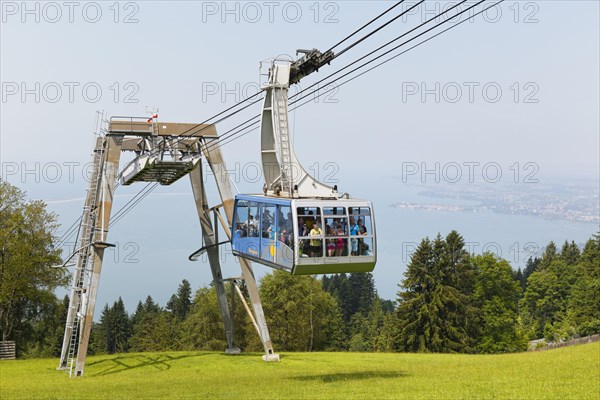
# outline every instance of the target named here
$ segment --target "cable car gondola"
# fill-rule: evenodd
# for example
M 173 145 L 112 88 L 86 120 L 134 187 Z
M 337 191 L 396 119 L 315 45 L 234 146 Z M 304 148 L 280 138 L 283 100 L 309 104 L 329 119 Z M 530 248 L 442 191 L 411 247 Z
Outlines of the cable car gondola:
M 350 272 L 371 272 L 376 263 L 376 234 L 372 204 L 368 201 L 349 198 L 348 194 L 338 195 L 337 186 L 331 187 L 315 180 L 299 163 L 293 150 L 288 129 L 288 90 L 290 82 L 296 82 L 318 64 L 328 58 L 316 50 L 312 50 L 294 64 L 286 60 L 270 60 L 261 119 L 261 150 L 263 173 L 265 178 L 264 195 L 237 195 L 235 199 L 231 242 L 233 253 L 237 256 L 297 275 L 324 274 Z
M 371 203 L 363 200 L 349 199 L 328 200 L 308 199 L 283 199 L 257 195 L 237 195 L 235 201 L 234 216 L 235 226 L 233 230 L 232 247 L 234 254 L 296 275 L 320 274 L 350 272 L 369 272 L 374 269 L 376 258 L 375 228 Z

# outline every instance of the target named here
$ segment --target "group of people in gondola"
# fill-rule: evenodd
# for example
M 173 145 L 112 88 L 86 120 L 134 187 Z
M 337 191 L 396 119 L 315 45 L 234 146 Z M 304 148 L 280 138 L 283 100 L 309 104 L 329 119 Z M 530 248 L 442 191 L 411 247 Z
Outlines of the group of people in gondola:
M 310 211 L 308 216 L 302 216 L 298 217 L 299 237 L 309 238 L 307 239 L 301 239 L 299 247 L 303 255 L 311 257 L 321 257 L 323 252 L 323 240 L 325 240 L 325 249 L 327 257 L 348 256 L 347 241 L 347 228 L 349 225 L 350 239 L 350 247 L 349 251 L 351 256 L 367 255 L 369 250 L 368 245 L 361 236 L 367 235 L 367 229 L 363 222 L 360 218 L 356 220 L 354 216 L 349 216 L 349 224 L 346 224 L 346 217 L 330 218 L 325 218 L 326 223 L 324 233 L 319 219 L 312 216 Z
M 285 218 L 282 211 L 278 210 L 277 226 L 275 226 L 275 219 L 270 210 L 264 209 L 262 213 L 262 218 L 259 224 L 259 219 L 255 218 L 253 214 L 248 214 L 248 218 L 245 222 L 236 224 L 235 236 L 239 238 L 244 237 L 259 237 L 271 239 L 277 239 L 291 247 L 291 243 L 293 240 L 293 234 L 292 236 L 293 226 L 292 215 L 291 211 L 287 213 L 287 218 Z
M 352 256 L 368 255 L 369 246 L 361 236 L 367 235 L 367 229 L 362 219 L 350 214 L 349 219 L 344 216 L 325 216 L 325 229 L 321 225 L 321 217 L 317 212 L 317 216 L 312 210 L 298 213 L 298 227 L 299 249 L 302 257 L 322 257 L 324 250 L 327 257 Z M 275 217 L 271 211 L 263 208 L 261 222 L 250 212 L 247 219 L 244 223 L 238 223 L 234 235 L 238 237 L 261 237 L 279 241 L 292 248 L 294 247 L 294 231 L 291 211 L 288 207 L 287 217 L 283 215 L 285 210 L 277 207 L 277 226 L 275 226 Z M 350 235 L 350 245 L 348 248 L 348 231 Z M 325 240 L 325 247 L 322 245 Z

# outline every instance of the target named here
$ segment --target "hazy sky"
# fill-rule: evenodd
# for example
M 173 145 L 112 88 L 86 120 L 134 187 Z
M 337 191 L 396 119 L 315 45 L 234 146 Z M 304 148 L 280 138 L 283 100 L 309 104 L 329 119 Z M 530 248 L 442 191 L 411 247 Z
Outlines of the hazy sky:
M 2 178 L 25 189 L 31 197 L 46 199 L 67 228 L 80 213 L 86 185 L 81 178 L 91 150 L 96 111 L 103 110 L 106 115 L 145 115 L 145 106 L 158 107 L 161 121 L 200 122 L 256 91 L 259 61 L 282 54 L 294 55 L 297 48 L 327 49 L 392 4 L 388 2 L 193 2 L 40 2 L 2 1 L 0 76 L 2 87 L 0 130 Z M 514 175 L 515 162 L 522 175 L 535 171 L 537 177 L 550 181 L 556 178 L 597 178 L 599 166 L 599 3 L 595 1 L 511 1 L 448 32 L 290 114 L 298 158 L 321 175 L 334 174 L 341 189 L 361 198 L 379 197 L 365 183 L 379 177 L 401 176 L 411 166 L 435 168 L 435 164 L 461 166 L 463 175 L 469 171 L 465 165 L 496 163 L 505 177 Z M 168 260 L 183 260 L 201 244 L 186 179 L 156 196 L 121 223 L 127 227 L 111 232 L 113 241 L 142 243 L 136 257 L 156 270 L 158 261 L 144 257 L 144 237 L 162 245 Z M 301 82 L 303 88 L 433 16 L 436 11 L 457 3 L 429 1 Z M 235 172 L 240 191 L 258 192 L 263 184 L 249 178 L 250 167 L 259 161 L 258 135 L 256 131 L 224 147 L 225 159 Z M 201 271 L 205 278 L 209 268 L 186 264 L 166 291 L 172 293 L 181 277 Z M 221 133 L 260 111 L 258 105 L 217 127 Z M 173 198 L 191 202 L 187 210 L 173 204 Z M 403 187 L 386 189 L 400 201 Z M 132 186 L 118 194 L 135 193 L 141 186 Z M 386 218 L 385 203 L 378 219 Z M 384 293 L 391 299 L 393 287 Z M 414 1 L 399 6 L 406 10 Z M 121 249 L 121 257 L 132 249 Z M 461 10 L 475 3 L 469 0 Z

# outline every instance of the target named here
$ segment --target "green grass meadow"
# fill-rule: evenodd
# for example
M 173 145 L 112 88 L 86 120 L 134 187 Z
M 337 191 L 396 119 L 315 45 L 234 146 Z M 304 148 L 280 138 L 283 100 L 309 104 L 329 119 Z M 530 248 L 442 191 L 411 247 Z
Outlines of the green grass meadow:
M 70 379 L 65 372 L 55 370 L 58 359 L 42 359 L 7 361 L 0 362 L 0 399 L 121 399 L 179 398 L 290 399 L 525 399 L 600 399 L 600 342 L 541 352 L 500 355 L 475 355 L 367 353 L 282 353 L 280 363 L 264 363 L 256 353 L 235 356 L 206 352 L 138 353 L 89 357 L 84 377 Z

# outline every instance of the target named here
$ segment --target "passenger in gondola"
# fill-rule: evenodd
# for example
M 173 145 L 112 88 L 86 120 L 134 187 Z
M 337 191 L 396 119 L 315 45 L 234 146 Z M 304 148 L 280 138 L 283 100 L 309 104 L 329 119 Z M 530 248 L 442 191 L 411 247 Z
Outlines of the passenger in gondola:
M 362 219 L 358 219 L 357 223 L 359 227 L 359 234 L 362 235 L 366 235 L 367 233 L 367 229 L 365 225 L 363 223 Z
M 359 236 L 359 225 L 355 223 L 355 220 L 353 216 L 350 216 L 350 232 L 351 240 L 350 238 L 351 244 L 351 255 L 353 256 L 357 256 L 358 254 L 358 240 L 355 236 Z
M 248 219 L 245 224 L 247 226 L 248 232 L 248 236 L 251 237 L 258 237 L 258 222 L 251 213 L 249 215 Z
M 270 222 L 267 229 L 266 229 L 264 237 L 269 239 L 274 240 L 276 236 L 276 231 L 275 226 L 271 223 Z
M 333 218 L 331 224 L 331 229 L 335 231 L 333 232 L 337 232 L 337 231 L 341 226 L 340 222 L 339 224 L 339 219 L 335 218 Z
M 312 230 L 315 221 L 313 215 L 312 217 L 313 213 L 312 211 L 309 211 L 309 215 L 306 219 L 305 222 L 310 230 Z
M 238 222 L 237 227 L 235 233 L 234 233 L 236 238 L 241 238 L 245 237 L 247 233 L 247 229 L 245 225 L 246 224 L 239 224 Z
M 331 238 L 327 239 L 326 238 L 327 252 L 327 256 L 332 258 L 335 254 L 336 248 L 336 239 Z M 332 227 L 327 226 L 326 229 L 327 235 L 328 237 L 333 236 L 335 236 L 336 231 L 331 228 Z
M 278 240 L 283 243 L 288 244 L 288 236 L 287 231 L 285 228 L 285 227 L 280 226 L 278 233 Z
M 271 217 L 270 212 L 268 209 L 264 209 L 262 213 L 261 226 L 261 231 L 262 229 L 261 236 L 263 238 L 270 238 L 272 235 L 273 228 L 272 227 L 272 215 Z
M 294 242 L 294 231 L 293 226 L 292 213 L 288 212 L 286 221 L 285 222 L 286 239 L 285 242 L 287 246 L 294 247 L 290 244 Z
M 265 226 L 269 226 L 272 222 L 273 218 L 271 215 L 269 210 L 265 208 L 262 214 L 262 221 L 263 227 Z
M 307 239 L 300 239 L 298 245 L 301 257 L 307 257 L 310 252 L 310 241 Z M 304 218 L 299 218 L 299 237 L 305 237 L 309 236 L 310 232 L 306 223 L 304 223 Z
M 343 237 L 339 237 L 336 239 L 335 250 L 335 256 L 343 256 L 344 251 L 346 246 L 346 239 L 341 238 Z M 339 236 L 343 236 L 344 234 L 344 230 L 340 228 L 339 230 L 338 228 L 337 235 Z
M 298 235 L 301 237 L 306 235 L 302 234 L 304 233 L 305 227 L 306 227 L 305 220 L 303 217 L 299 217 L 298 220 Z
M 358 247 L 359 251 L 357 255 L 367 255 L 368 247 L 364 242 L 364 239 L 360 238 L 362 239 L 358 239 Z M 359 235 L 363 236 L 367 234 L 367 230 L 363 223 L 362 219 L 358 219 L 357 223 L 358 227 L 358 235 Z
M 316 222 L 310 232 L 310 251 L 311 257 L 321 257 L 322 247 L 322 239 L 314 239 L 322 237 L 322 231 L 319 222 Z

